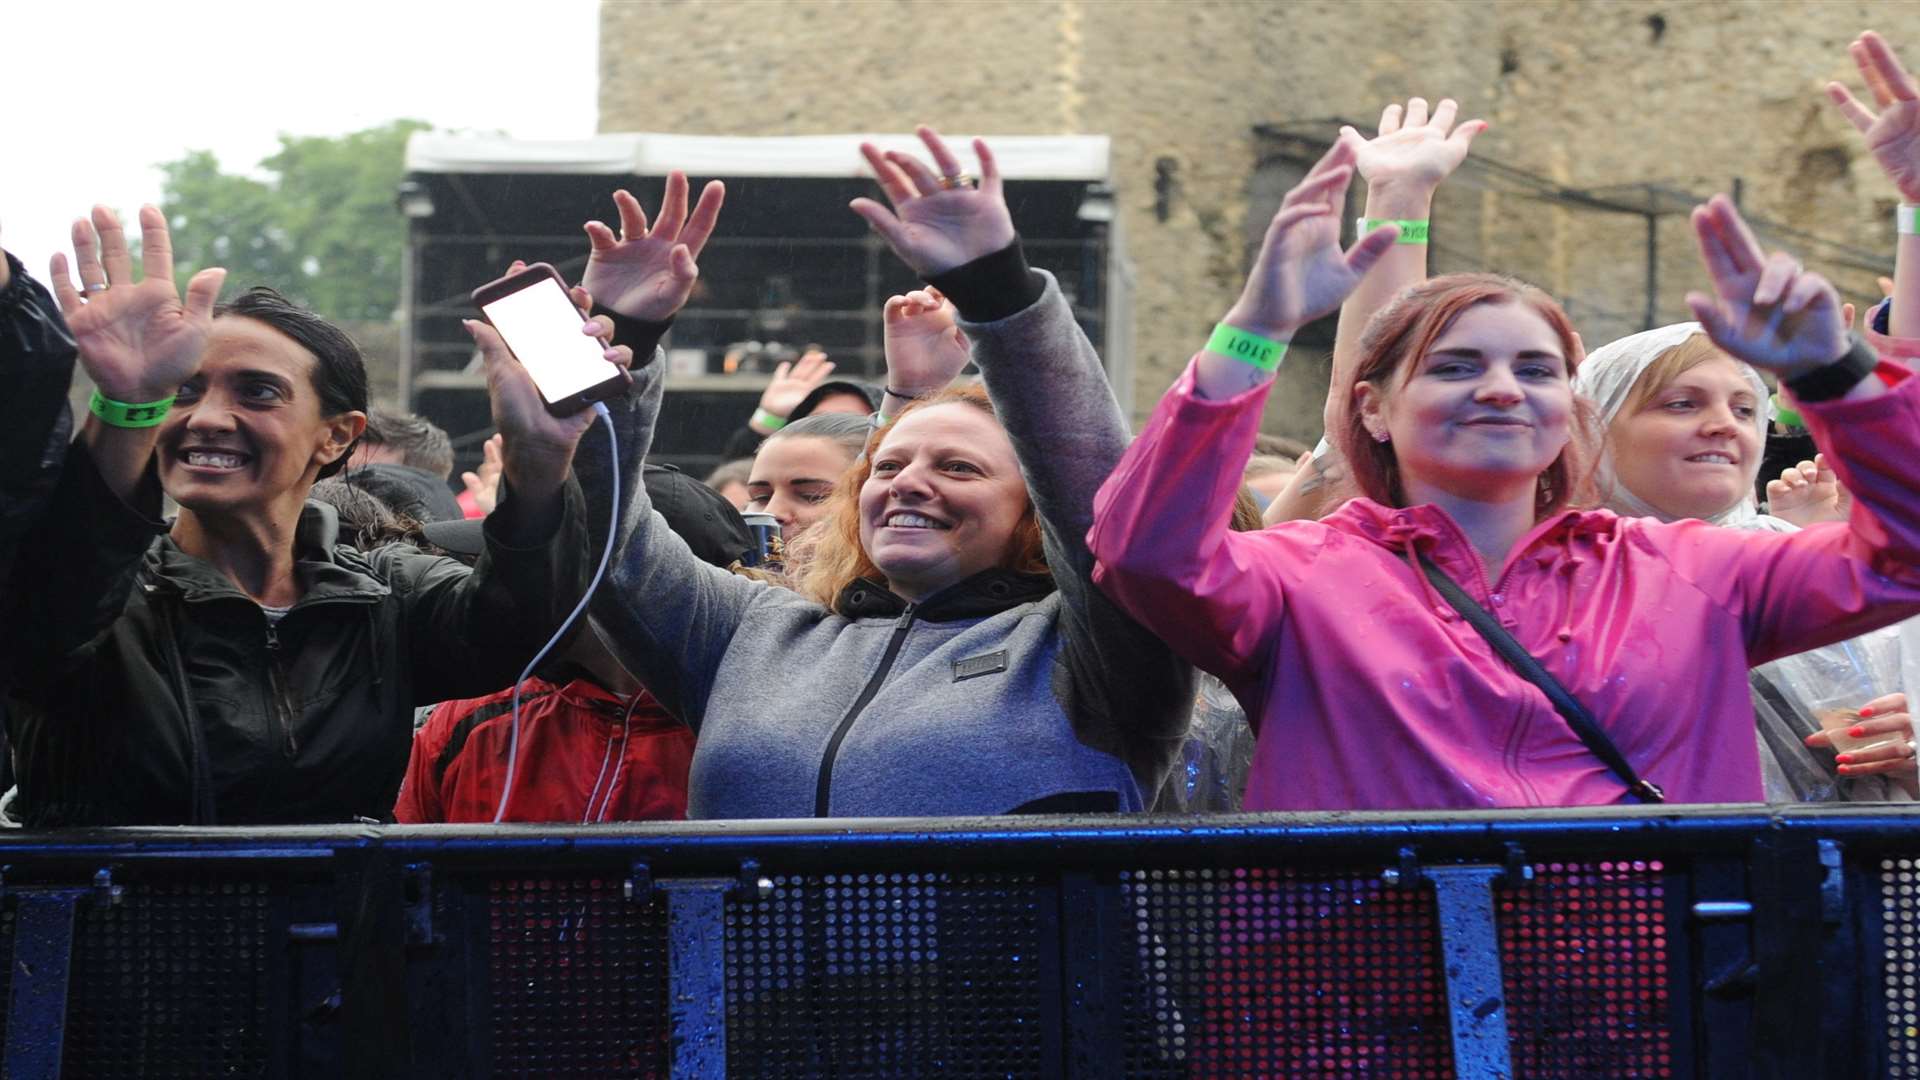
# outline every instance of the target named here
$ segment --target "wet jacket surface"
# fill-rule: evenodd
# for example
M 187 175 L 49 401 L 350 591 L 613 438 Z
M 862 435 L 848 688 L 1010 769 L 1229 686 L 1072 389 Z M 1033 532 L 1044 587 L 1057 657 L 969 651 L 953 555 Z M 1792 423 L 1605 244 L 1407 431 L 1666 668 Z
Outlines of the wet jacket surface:
M 513 791 L 504 820 L 520 822 L 586 822 L 684 819 L 686 813 L 688 772 L 694 744 L 694 735 L 644 691 L 627 700 L 582 676 L 558 683 L 536 676 L 521 685 L 521 726 Z M 411 757 L 393 814 L 398 823 L 492 822 L 506 781 L 513 692 L 508 688 L 485 697 L 440 703 L 413 740 Z
M 1230 504 L 1258 426 L 1265 386 L 1220 402 L 1198 398 L 1188 369 L 1100 493 L 1091 539 L 1100 587 L 1234 691 L 1259 734 L 1245 808 L 1310 810 L 1588 805 L 1627 801 L 1621 783 L 1577 738 L 1541 692 L 1513 671 L 1405 558 L 1423 550 L 1591 710 L 1637 770 L 1679 802 L 1752 801 L 1762 797 L 1747 674 L 1750 665 L 1859 634 L 1920 611 L 1920 381 L 1906 377 L 1879 399 L 1805 404 L 1800 409 L 1855 499 L 1852 519 L 1790 534 L 1765 534 L 1570 510 L 1550 516 L 1520 540 L 1492 579 L 1459 527 L 1434 505 L 1395 509 L 1357 498 L 1322 521 L 1290 522 L 1252 534 L 1227 531 Z
M 388 817 L 407 762 L 414 706 L 486 693 L 511 683 L 578 601 L 589 573 L 579 488 L 567 484 L 561 521 L 541 547 L 512 548 L 487 532 L 488 547 L 474 568 L 397 543 L 365 553 L 336 543 L 338 524 L 331 507 L 308 502 L 294 544 L 302 596 L 276 625 L 217 569 L 175 547 L 163 523 L 130 506 L 105 486 L 82 445 L 74 445 L 54 501 L 66 539 L 22 550 L 22 565 L 39 585 L 22 596 L 35 632 L 9 717 L 20 776 L 22 818 L 30 825 L 312 823 Z M 146 500 L 158 507 L 149 473 Z
M 658 359 L 636 372 L 636 391 L 615 409 L 624 469 L 623 498 L 637 497 L 625 519 L 630 537 L 593 609 L 624 666 L 698 732 L 688 813 L 693 818 L 998 814 L 1021 809 L 1141 810 L 1179 750 L 1192 700 L 1191 669 L 1091 586 L 1092 558 L 1081 540 L 1091 519 L 1093 493 L 1123 452 L 1128 433 L 1095 354 L 1050 276 L 1038 301 L 994 322 L 962 322 L 1021 465 L 1042 523 L 1051 577 L 988 570 L 910 606 L 874 582 L 855 582 L 842 595 L 843 616 L 789 591 L 731 575 L 696 559 L 648 506 L 637 477 L 662 394 Z M 576 459 L 591 501 L 606 489 L 591 472 L 601 454 L 585 445 Z
M 58 476 L 74 428 L 67 400 L 76 356 L 76 346 L 54 300 L 45 287 L 30 277 L 18 260 L 7 253 L 11 279 L 0 293 L 0 372 L 5 379 L 0 416 L 0 581 L 9 577 L 15 554 L 25 533 L 39 521 Z M 0 657 L 0 672 L 8 665 Z

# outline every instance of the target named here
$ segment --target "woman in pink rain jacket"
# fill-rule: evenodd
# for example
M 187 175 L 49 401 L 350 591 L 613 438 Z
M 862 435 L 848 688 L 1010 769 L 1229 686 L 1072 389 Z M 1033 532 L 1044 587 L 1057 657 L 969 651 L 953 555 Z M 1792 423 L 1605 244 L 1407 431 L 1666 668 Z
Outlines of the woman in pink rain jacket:
M 1436 278 L 1404 294 L 1368 325 L 1358 379 L 1333 435 L 1362 494 L 1322 521 L 1294 521 L 1248 535 L 1228 532 L 1228 514 L 1272 375 L 1210 346 L 1176 383 L 1098 496 L 1090 538 L 1099 586 L 1190 661 L 1222 678 L 1245 706 L 1259 736 L 1245 808 L 1302 810 L 1583 805 L 1626 801 L 1625 785 L 1575 734 L 1547 700 L 1446 603 L 1411 560 L 1422 553 L 1478 601 L 1592 713 L 1636 770 L 1678 802 L 1747 801 L 1762 798 L 1746 672 L 1750 665 L 1885 626 L 1920 610 L 1920 385 L 1848 338 L 1832 287 L 1785 256 L 1766 257 L 1725 198 L 1695 211 L 1694 224 L 1718 297 L 1689 296 L 1695 314 L 1721 349 L 1779 376 L 1855 498 L 1851 521 L 1766 537 L 1689 521 L 1662 523 L 1585 510 L 1598 429 L 1569 386 L 1580 348 L 1559 307 L 1535 289 L 1484 274 Z M 1337 215 L 1354 152 L 1343 139 L 1282 203 L 1244 293 L 1222 325 L 1274 342 L 1337 305 L 1396 238 L 1387 225 L 1340 252 Z

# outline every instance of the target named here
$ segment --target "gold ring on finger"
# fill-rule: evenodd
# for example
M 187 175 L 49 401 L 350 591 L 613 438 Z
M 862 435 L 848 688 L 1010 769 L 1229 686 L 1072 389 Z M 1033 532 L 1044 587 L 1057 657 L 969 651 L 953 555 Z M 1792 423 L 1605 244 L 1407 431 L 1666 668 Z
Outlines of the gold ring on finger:
M 950 190 L 962 188 L 969 189 L 977 189 L 979 181 L 975 175 L 963 172 L 955 174 L 944 175 L 940 177 L 941 188 Z

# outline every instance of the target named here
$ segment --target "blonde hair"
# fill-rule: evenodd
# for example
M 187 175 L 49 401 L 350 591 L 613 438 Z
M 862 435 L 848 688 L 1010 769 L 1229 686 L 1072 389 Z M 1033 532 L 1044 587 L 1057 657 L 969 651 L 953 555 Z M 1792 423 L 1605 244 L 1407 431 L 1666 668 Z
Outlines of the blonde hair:
M 859 493 L 872 473 L 871 455 L 903 418 L 922 409 L 951 404 L 966 404 L 999 421 L 985 390 L 977 386 L 952 387 L 909 404 L 868 439 L 867 452 L 838 481 L 826 515 L 807 532 L 811 545 L 795 586 L 798 592 L 840 614 L 837 598 L 848 585 L 861 578 L 885 580 L 860 543 Z M 1038 515 L 1029 496 L 1000 565 L 1018 573 L 1048 573 Z
M 1644 369 L 1636 379 L 1615 419 L 1627 417 L 1636 413 L 1684 373 L 1707 362 L 1728 358 L 1703 332 L 1698 332 L 1662 353 Z

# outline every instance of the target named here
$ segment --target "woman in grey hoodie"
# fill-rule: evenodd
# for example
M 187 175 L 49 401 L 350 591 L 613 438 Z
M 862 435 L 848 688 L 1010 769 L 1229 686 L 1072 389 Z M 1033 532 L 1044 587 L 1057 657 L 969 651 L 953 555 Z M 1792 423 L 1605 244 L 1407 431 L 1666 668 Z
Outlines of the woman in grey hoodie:
M 988 392 L 922 396 L 953 373 L 889 389 L 900 412 L 877 431 L 869 454 L 840 485 L 828 529 L 800 593 L 749 581 L 700 562 L 649 508 L 639 473 L 661 402 L 661 363 L 638 365 L 632 394 L 612 404 L 627 502 L 616 560 L 594 609 L 624 664 L 698 733 L 688 812 L 694 818 L 953 815 L 1143 809 L 1179 750 L 1193 699 L 1191 670 L 1093 588 L 1086 536 L 1094 492 L 1120 457 L 1130 435 L 1095 354 L 1051 275 L 1026 267 L 990 151 L 976 140 L 982 177 L 976 188 L 936 134 L 920 129 L 940 173 L 909 156 L 862 147 L 893 209 L 862 198 L 853 205 L 908 264 L 955 303 Z M 698 274 L 682 226 L 703 240 L 719 207 L 714 183 L 688 218 L 685 179 L 674 179 L 651 232 L 632 197 L 618 193 L 623 235 L 590 224 L 593 251 L 583 280 L 624 343 L 656 341 Z M 594 467 L 606 457 L 588 446 L 576 458 L 589 498 L 607 499 L 610 480 Z

